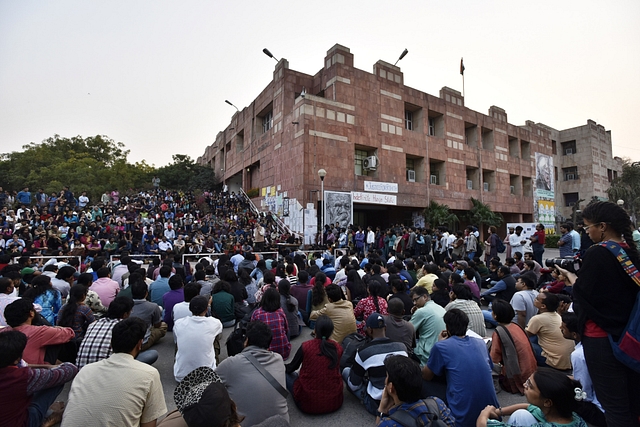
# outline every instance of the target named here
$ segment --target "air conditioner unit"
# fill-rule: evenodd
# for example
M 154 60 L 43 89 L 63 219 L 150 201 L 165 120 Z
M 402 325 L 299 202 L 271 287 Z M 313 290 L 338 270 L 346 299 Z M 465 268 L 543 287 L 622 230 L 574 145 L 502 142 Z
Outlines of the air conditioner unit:
M 407 181 L 411 182 L 415 182 L 416 180 L 416 174 L 415 170 L 407 170 Z
M 566 150 L 565 148 L 565 153 L 566 155 L 570 154 L 574 154 L 574 149 L 572 148 L 567 148 Z
M 430 176 L 430 184 L 437 185 L 438 185 L 438 176 L 434 174 L 433 174 L 431 175 Z
M 363 160 L 363 168 L 366 170 L 376 170 L 377 166 L 377 158 L 374 156 L 369 156 Z
M 489 184 L 488 182 L 484 182 L 483 185 L 483 190 L 485 191 L 489 191 Z
M 473 181 L 471 180 L 467 180 L 467 189 L 472 190 L 473 188 Z
M 510 188 L 510 194 L 515 194 L 515 186 L 511 185 Z
M 571 180 L 575 180 L 576 178 L 575 174 L 565 174 L 565 180 L 567 181 Z

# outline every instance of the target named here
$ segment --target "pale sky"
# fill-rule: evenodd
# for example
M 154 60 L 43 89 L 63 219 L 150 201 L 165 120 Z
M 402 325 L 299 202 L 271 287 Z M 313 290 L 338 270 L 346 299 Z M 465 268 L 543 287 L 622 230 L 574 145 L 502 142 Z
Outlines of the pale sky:
M 269 84 L 276 62 L 261 53 L 266 46 L 277 58 L 287 58 L 291 68 L 312 75 L 322 68 L 326 51 L 337 43 L 350 48 L 357 68 L 371 72 L 377 59 L 394 63 L 405 47 L 410 52 L 400 63 L 406 85 L 436 96 L 443 85 L 462 91 L 459 61 L 464 56 L 466 106 L 486 114 L 491 104 L 506 109 L 509 123 L 522 126 L 527 119 L 561 129 L 584 125 L 590 118 L 612 132 L 614 155 L 640 160 L 637 131 L 640 105 L 640 0 L 520 1 L 403 1 L 351 0 L 302 1 L 276 0 L 267 2 L 214 0 L 206 1 L 63 1 L 0 0 L 0 152 L 16 151 L 29 142 L 39 142 L 56 134 L 68 137 L 102 134 L 127 145 L 130 162 L 144 160 L 159 167 L 171 162 L 171 154 L 186 154 L 196 159 L 230 121 L 235 109 L 224 103 L 226 98 L 242 110 Z

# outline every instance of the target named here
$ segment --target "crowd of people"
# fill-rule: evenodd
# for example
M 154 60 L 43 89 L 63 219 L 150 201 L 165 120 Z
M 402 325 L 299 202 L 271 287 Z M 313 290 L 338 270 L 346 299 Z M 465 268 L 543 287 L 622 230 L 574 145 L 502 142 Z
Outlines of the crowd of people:
M 2 227 L 24 244 L 5 243 L 0 270 L 0 382 L 11 386 L 0 389 L 1 425 L 79 425 L 95 419 L 96 425 L 227 426 L 289 426 L 288 394 L 304 414 L 327 414 L 342 408 L 345 389 L 359 399 L 377 426 L 427 425 L 435 419 L 447 426 L 586 426 L 638 426 L 640 411 L 640 373 L 616 359 L 612 347 L 631 317 L 639 287 L 628 265 L 640 263 L 630 219 L 621 207 L 609 202 L 592 203 L 583 212 L 584 223 L 574 239 L 572 224 L 562 224 L 563 240 L 580 271 L 561 263 L 542 263 L 545 235 L 541 223 L 532 237 L 525 239 L 517 226 L 502 240 L 491 226 L 483 240 L 474 225 L 453 233 L 444 227 L 425 229 L 398 225 L 385 229 L 325 226 L 318 250 L 311 255 L 296 248 L 293 236 L 279 234 L 271 217 L 255 214 L 242 197 L 227 193 L 194 194 L 157 190 L 115 198 L 111 191 L 96 206 L 63 193 L 51 206 L 41 206 L 37 197 L 12 212 L 5 206 Z M 171 357 L 178 386 L 173 397 L 178 409 L 168 415 L 159 373 L 152 365 L 160 357 Z M 500 408 L 496 392 L 522 394 L 529 403 Z M 291 242 L 277 257 L 256 254 L 280 242 Z M 175 355 L 159 354 L 154 345 L 172 338 Z M 234 328 L 227 342 L 227 358 L 221 355 L 223 328 Z M 67 403 L 55 402 L 64 384 L 72 381 Z M 46 246 L 37 248 L 32 241 L 44 229 Z M 191 262 L 182 262 L 183 253 L 201 254 Z M 159 255 L 142 263 L 134 254 Z M 53 257 L 45 262 L 36 257 L 46 254 Z M 292 352 L 294 339 L 303 342 Z M 49 246 L 49 239 L 63 244 Z

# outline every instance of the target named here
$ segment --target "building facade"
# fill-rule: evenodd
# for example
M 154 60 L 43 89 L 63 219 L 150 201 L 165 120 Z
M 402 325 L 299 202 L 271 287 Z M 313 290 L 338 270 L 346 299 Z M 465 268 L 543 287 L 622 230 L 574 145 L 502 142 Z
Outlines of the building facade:
M 353 54 L 345 46 L 335 45 L 327 52 L 322 69 L 314 76 L 289 69 L 285 58 L 279 61 L 273 74 L 273 79 L 251 104 L 234 114 L 228 127 L 218 134 L 215 141 L 198 160 L 199 164 L 211 166 L 232 192 L 242 188 L 250 194 L 257 205 L 285 216 L 285 222 L 295 231 L 313 234 L 321 222 L 322 190 L 350 195 L 353 206 L 348 223 L 385 227 L 393 223 L 420 224 L 420 215 L 431 200 L 448 205 L 460 217 L 471 207 L 470 197 L 476 198 L 504 216 L 506 223 L 537 221 L 534 197 L 537 171 L 536 157 L 553 158 L 554 145 L 570 137 L 572 130 L 560 131 L 529 121 L 523 127 L 508 123 L 506 111 L 493 105 L 486 114 L 465 108 L 463 95 L 444 86 L 437 97 L 404 85 L 401 68 L 382 61 L 375 62 L 371 73 L 355 68 Z M 327 170 L 323 181 L 318 174 L 320 169 Z M 609 135 L 609 151 L 601 154 L 611 156 Z

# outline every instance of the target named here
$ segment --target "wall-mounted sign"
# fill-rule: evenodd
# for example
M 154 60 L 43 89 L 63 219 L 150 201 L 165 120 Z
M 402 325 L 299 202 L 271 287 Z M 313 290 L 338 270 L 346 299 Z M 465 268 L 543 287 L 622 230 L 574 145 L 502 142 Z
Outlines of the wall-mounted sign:
M 398 183 L 384 182 L 364 181 L 364 191 L 382 192 L 393 193 L 398 193 Z
M 393 205 L 397 205 L 397 196 L 393 195 L 359 192 L 352 192 L 352 197 L 353 203 L 368 203 L 372 204 Z

